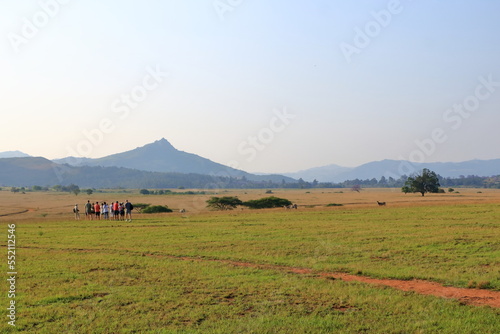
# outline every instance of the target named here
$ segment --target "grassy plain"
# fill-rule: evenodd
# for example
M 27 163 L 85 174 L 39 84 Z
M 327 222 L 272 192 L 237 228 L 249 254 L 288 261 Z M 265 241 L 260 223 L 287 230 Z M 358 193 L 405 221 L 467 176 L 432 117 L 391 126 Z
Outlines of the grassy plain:
M 0 332 L 53 333 L 416 333 L 497 333 L 500 325 L 498 309 L 462 305 L 457 301 L 353 282 L 326 279 L 313 274 L 299 275 L 271 268 L 276 265 L 311 269 L 318 272 L 345 272 L 379 278 L 422 279 L 459 287 L 467 287 L 472 282 L 483 282 L 488 289 L 500 291 L 500 192 L 494 190 L 460 189 L 458 194 L 434 194 L 423 197 L 388 189 L 367 189 L 359 193 L 338 189 L 312 190 L 275 190 L 273 195 L 289 199 L 299 204 L 299 210 L 236 210 L 228 212 L 210 212 L 205 209 L 204 202 L 210 195 L 180 195 L 146 196 L 135 193 L 113 192 L 97 193 L 90 196 L 47 193 L 13 194 L 7 191 L 0 191 L 0 215 L 30 210 L 22 214 L 0 217 L 7 235 L 7 224 L 15 222 L 17 241 L 17 327 L 12 329 L 3 315 Z M 92 201 L 125 201 L 167 205 L 174 209 L 184 208 L 188 212 L 157 215 L 134 214 L 134 222 L 74 220 L 71 209 L 77 201 L 82 208 L 88 197 Z M 219 195 L 238 196 L 244 200 L 269 196 L 262 190 L 221 190 Z M 268 269 L 237 266 L 213 260 L 227 260 L 269 265 Z M 379 207 L 375 200 L 388 202 L 386 207 Z M 5 310 L 6 298 L 1 298 L 1 308 Z M 6 273 L 6 255 L 1 268 Z M 327 208 L 332 203 L 344 205 Z

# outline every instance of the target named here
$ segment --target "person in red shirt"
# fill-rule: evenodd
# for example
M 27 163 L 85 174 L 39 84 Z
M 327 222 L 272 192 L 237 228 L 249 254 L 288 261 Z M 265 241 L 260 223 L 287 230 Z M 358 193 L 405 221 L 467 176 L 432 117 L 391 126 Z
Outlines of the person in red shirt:
M 100 214 L 101 208 L 98 202 L 96 202 L 94 206 L 95 215 L 97 220 L 100 220 Z
M 113 202 L 114 221 L 115 220 L 119 220 L 119 204 L 117 200 L 114 204 Z

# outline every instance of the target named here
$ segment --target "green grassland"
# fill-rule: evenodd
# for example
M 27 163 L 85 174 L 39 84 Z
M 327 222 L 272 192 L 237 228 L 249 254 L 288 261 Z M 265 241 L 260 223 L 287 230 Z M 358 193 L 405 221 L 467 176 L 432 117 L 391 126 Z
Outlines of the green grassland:
M 345 272 L 379 278 L 422 279 L 458 287 L 467 287 L 471 281 L 483 282 L 488 289 L 500 290 L 500 208 L 496 204 L 478 203 L 418 207 L 346 208 L 311 210 L 254 210 L 176 215 L 136 216 L 133 222 L 35 219 L 16 222 L 18 272 L 17 327 L 11 328 L 5 319 L 0 325 L 0 332 L 53 333 L 454 333 L 497 333 L 500 326 L 499 309 L 462 305 L 457 301 L 359 283 L 328 279 L 314 274 L 296 274 L 274 269 L 271 265 L 306 268 L 319 272 Z M 228 260 L 270 265 L 264 268 L 243 267 L 210 260 Z

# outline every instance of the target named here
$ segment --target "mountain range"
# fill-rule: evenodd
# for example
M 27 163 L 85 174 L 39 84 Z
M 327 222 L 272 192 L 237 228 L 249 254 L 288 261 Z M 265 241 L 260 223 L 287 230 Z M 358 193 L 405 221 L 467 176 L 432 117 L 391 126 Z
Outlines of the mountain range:
M 269 183 L 295 182 L 294 179 L 281 175 L 256 175 L 222 165 L 197 155 L 177 150 L 164 138 L 153 143 L 125 152 L 97 159 L 70 157 L 51 161 L 42 157 L 32 157 L 20 152 L 5 152 L 0 160 L 0 185 L 7 186 L 31 186 L 35 185 L 46 186 L 59 184 L 64 185 L 75 184 L 81 187 L 98 188 L 173 188 L 177 187 L 194 188 L 213 188 L 246 187 L 251 188 Z
M 304 170 L 294 173 L 285 173 L 284 175 L 297 179 L 301 178 L 305 181 L 311 182 L 315 179 L 320 182 L 342 182 L 346 180 L 353 180 L 358 179 L 363 180 L 375 178 L 378 180 L 383 176 L 387 178 L 391 177 L 397 179 L 404 175 L 409 176 L 420 171 L 424 168 L 430 169 L 443 177 L 449 177 L 453 178 L 472 175 L 479 176 L 489 176 L 500 175 L 500 159 L 495 159 L 491 160 L 473 160 L 461 162 L 442 162 L 418 163 L 401 160 L 386 160 L 371 162 L 355 167 L 344 167 L 336 165 L 332 165 Z
M 61 159 L 53 160 L 53 162 L 60 164 L 66 164 L 77 167 L 82 166 L 119 167 L 152 172 L 194 174 L 209 175 L 226 177 L 241 178 L 257 182 L 266 181 L 280 182 L 284 179 L 287 182 L 295 182 L 292 178 L 281 175 L 257 175 L 223 165 L 197 155 L 178 150 L 174 147 L 164 138 L 138 148 L 128 151 L 111 155 L 101 158 L 94 159 L 69 157 Z
M 500 159 L 488 160 L 474 160 L 459 162 L 412 163 L 407 161 L 391 160 L 374 161 L 355 167 L 346 167 L 335 165 L 313 168 L 293 173 L 266 175 L 256 175 L 220 164 L 194 154 L 181 151 L 172 146 L 164 137 L 163 138 L 154 142 L 132 150 L 96 159 L 71 157 L 51 161 L 41 157 L 32 157 L 19 151 L 0 152 L 0 185 L 21 186 L 67 184 L 72 183 L 87 187 L 124 187 L 137 188 L 141 187 L 164 188 L 181 186 L 199 188 L 209 183 L 220 182 L 223 177 L 225 183 L 238 181 L 237 186 L 256 186 L 244 182 L 260 183 L 264 188 L 266 182 L 281 183 L 292 183 L 299 179 L 310 182 L 314 181 L 339 183 L 348 180 L 380 179 L 382 177 L 398 179 L 402 176 L 411 174 L 427 168 L 444 177 L 458 177 L 462 175 L 492 176 L 500 174 Z

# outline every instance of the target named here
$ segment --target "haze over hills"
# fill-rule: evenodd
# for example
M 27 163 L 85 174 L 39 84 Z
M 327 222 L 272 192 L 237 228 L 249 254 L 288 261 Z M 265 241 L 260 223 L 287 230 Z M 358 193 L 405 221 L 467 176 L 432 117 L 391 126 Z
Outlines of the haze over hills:
M 68 164 L 74 166 L 90 166 L 113 167 L 120 167 L 152 172 L 171 173 L 191 173 L 205 175 L 225 176 L 239 178 L 244 177 L 249 180 L 254 181 L 267 181 L 280 182 L 284 180 L 287 182 L 295 182 L 292 178 L 281 175 L 256 175 L 232 168 L 212 161 L 195 154 L 185 152 L 178 150 L 174 147 L 164 138 L 162 139 L 138 148 L 132 150 L 95 159 L 70 157 L 54 160 L 54 162 L 62 164 Z
M 404 175 L 409 176 L 414 173 L 419 172 L 425 167 L 444 177 L 449 177 L 454 178 L 463 175 L 489 176 L 500 175 L 500 159 L 492 160 L 473 160 L 461 162 L 443 162 L 419 163 L 397 160 L 386 160 L 371 162 L 355 167 L 343 167 L 336 165 L 332 165 L 304 170 L 294 173 L 285 173 L 284 175 L 298 179 L 301 178 L 305 181 L 311 182 L 315 179 L 320 182 L 340 182 L 357 179 L 363 180 L 375 178 L 378 180 L 383 176 L 387 178 L 391 177 L 397 179 Z
M 54 171 L 65 170 L 65 181 L 97 187 L 106 185 L 111 186 L 124 183 L 118 179 L 110 184 L 103 177 L 113 180 L 116 173 L 136 180 L 123 186 L 141 187 L 139 180 L 144 180 L 144 186 L 154 187 L 159 184 L 163 187 L 168 186 L 187 185 L 185 174 L 196 175 L 197 187 L 202 187 L 204 182 L 209 182 L 209 179 L 203 179 L 201 175 L 231 178 L 256 182 L 292 183 L 300 178 L 309 182 L 313 181 L 338 183 L 348 180 L 380 179 L 381 177 L 398 179 L 402 176 L 408 176 L 425 168 L 429 169 L 444 177 L 456 178 L 462 175 L 489 176 L 500 175 L 500 159 L 488 160 L 473 160 L 462 162 L 412 163 L 407 161 L 389 160 L 375 161 L 355 167 L 346 167 L 331 165 L 280 175 L 255 175 L 223 165 L 197 155 L 177 150 L 165 138 L 132 150 L 96 159 L 70 157 L 52 161 L 42 158 L 35 158 L 18 151 L 13 151 L 0 153 L 0 185 L 25 185 L 29 184 L 44 185 L 62 184 L 59 178 Z M 102 181 L 89 181 L 91 177 Z
M 0 152 L 0 158 L 10 158 L 25 157 L 29 157 L 31 156 L 27 154 L 16 150 L 17 151 L 12 151 Z
M 258 182 L 245 181 L 241 179 L 195 174 L 169 173 L 150 172 L 118 167 L 107 167 L 73 166 L 57 164 L 47 159 L 40 157 L 22 157 L 18 158 L 0 158 L 0 186 L 25 187 L 39 186 L 46 187 L 57 185 L 66 186 L 74 184 L 82 188 L 95 188 L 99 189 L 114 188 L 177 188 L 181 187 L 202 189 L 225 188 L 242 188 L 265 187 L 266 181 L 261 187 Z
M 326 166 L 313 168 L 292 173 L 284 173 L 284 175 L 297 179 L 301 178 L 306 181 L 311 182 L 315 180 L 322 182 L 331 182 L 338 176 L 353 170 L 353 168 L 340 166 L 335 164 L 331 164 Z

